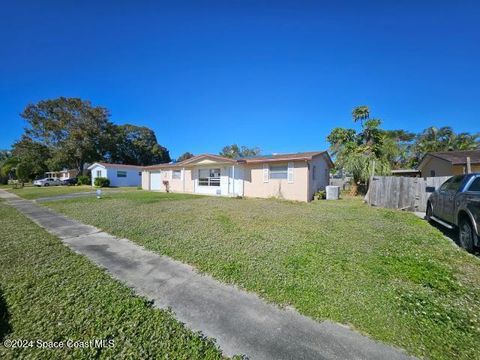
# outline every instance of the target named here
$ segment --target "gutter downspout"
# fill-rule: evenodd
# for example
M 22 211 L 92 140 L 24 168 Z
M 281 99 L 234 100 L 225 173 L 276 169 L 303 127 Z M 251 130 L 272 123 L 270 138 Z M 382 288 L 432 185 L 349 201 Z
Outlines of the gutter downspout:
M 235 165 L 232 165 L 232 192 L 235 197 Z
M 311 187 L 314 185 L 313 180 L 313 176 L 312 174 L 314 166 L 313 161 L 314 160 L 308 160 L 306 161 L 307 165 L 308 173 L 307 172 L 308 178 L 307 184 L 308 188 L 308 195 L 307 202 L 310 202 L 314 196 L 316 190 L 315 190 Z
M 185 168 L 182 168 L 182 177 L 183 193 L 185 193 Z

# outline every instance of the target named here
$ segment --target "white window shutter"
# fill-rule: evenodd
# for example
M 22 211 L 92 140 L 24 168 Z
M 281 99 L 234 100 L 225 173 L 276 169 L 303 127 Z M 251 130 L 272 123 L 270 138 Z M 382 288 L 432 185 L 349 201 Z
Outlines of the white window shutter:
M 288 183 L 293 183 L 294 181 L 294 164 L 293 162 L 289 162 L 288 165 L 288 170 L 287 177 Z
M 267 164 L 263 164 L 263 179 L 264 183 L 268 182 L 269 180 L 269 165 Z
M 185 171 L 182 167 L 181 171 L 181 175 L 180 180 L 182 180 L 183 182 L 184 178 L 184 171 Z

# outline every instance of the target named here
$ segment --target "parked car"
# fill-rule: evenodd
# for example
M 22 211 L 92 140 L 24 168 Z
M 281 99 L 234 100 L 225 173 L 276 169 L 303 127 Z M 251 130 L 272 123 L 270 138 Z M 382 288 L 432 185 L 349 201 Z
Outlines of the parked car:
M 454 229 L 458 231 L 460 246 L 469 251 L 473 251 L 475 247 L 480 246 L 480 236 L 479 232 L 480 228 L 480 172 L 474 174 L 458 175 L 451 178 L 444 183 L 435 191 L 430 196 L 427 203 L 426 218 L 430 221 L 434 221 L 450 229 Z
M 72 185 L 76 185 L 78 181 L 78 179 L 76 178 L 68 178 L 70 179 L 66 179 L 62 181 L 62 185 L 70 186 Z
M 55 186 L 62 185 L 62 181 L 58 179 L 54 178 L 46 178 L 42 179 L 39 179 L 34 181 L 33 184 L 35 186 Z

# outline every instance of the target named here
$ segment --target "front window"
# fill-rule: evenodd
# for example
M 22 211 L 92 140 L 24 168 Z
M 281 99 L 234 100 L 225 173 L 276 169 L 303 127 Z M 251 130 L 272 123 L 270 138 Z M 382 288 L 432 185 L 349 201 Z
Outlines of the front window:
M 117 177 L 119 178 L 123 178 L 127 177 L 127 172 L 125 171 L 117 171 Z
M 172 175 L 172 179 L 181 179 L 181 170 L 173 170 Z
M 102 174 L 101 170 L 97 170 L 96 173 L 96 177 L 102 177 Z
M 271 179 L 287 179 L 288 177 L 288 167 L 285 165 L 276 165 L 274 166 L 270 166 L 270 172 L 269 170 L 270 178 Z
M 199 172 L 199 180 L 198 182 L 199 186 L 220 186 L 220 170 L 221 169 L 218 168 L 214 169 L 200 169 Z

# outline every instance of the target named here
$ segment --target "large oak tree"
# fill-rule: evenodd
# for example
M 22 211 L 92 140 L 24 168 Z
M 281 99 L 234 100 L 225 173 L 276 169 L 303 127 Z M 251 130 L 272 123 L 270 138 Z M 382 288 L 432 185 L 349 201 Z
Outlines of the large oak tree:
M 166 163 L 171 161 L 169 151 L 158 143 L 154 131 L 148 128 L 129 124 L 115 126 L 115 145 L 112 150 L 111 157 L 111 161 L 117 163 L 122 163 L 136 165 L 149 165 L 161 163 Z
M 13 145 L 13 153 L 18 164 L 25 163 L 29 165 L 22 168 L 32 170 L 30 177 L 40 176 L 47 170 L 59 170 L 63 168 L 75 168 L 84 173 L 84 164 L 99 161 L 108 161 L 118 163 L 138 165 L 146 165 L 169 162 L 170 158 L 168 150 L 159 144 L 154 132 L 148 128 L 128 124 L 124 125 L 115 125 L 110 120 L 108 111 L 105 107 L 94 106 L 88 101 L 77 98 L 69 98 L 62 97 L 55 99 L 43 100 L 35 104 L 29 104 L 21 114 L 27 123 L 24 134 L 21 139 Z
M 67 167 L 73 167 L 83 173 L 85 163 L 103 159 L 106 153 L 111 149 L 112 141 L 113 124 L 109 121 L 109 114 L 106 108 L 94 106 L 88 101 L 77 98 L 69 98 L 62 97 L 55 99 L 41 101 L 35 104 L 29 104 L 21 115 L 26 121 L 28 125 L 25 130 L 25 137 L 33 142 L 44 146 L 51 150 L 51 157 L 49 161 L 49 165 L 56 168 Z

